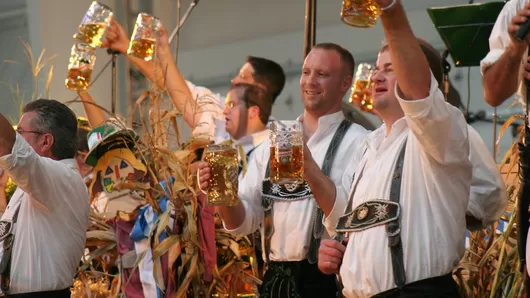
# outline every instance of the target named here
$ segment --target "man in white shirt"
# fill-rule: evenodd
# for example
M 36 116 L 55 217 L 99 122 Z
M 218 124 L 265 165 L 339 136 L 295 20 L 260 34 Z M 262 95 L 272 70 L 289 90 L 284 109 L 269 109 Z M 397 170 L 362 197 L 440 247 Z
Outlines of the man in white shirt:
M 18 187 L 11 199 L 0 223 L 1 240 L 0 253 L 2 260 L 0 265 L 2 290 L 9 297 L 70 297 L 70 288 L 85 247 L 86 231 L 88 227 L 89 209 L 88 192 L 74 159 L 77 152 L 77 120 L 73 112 L 63 104 L 53 100 L 40 99 L 29 103 L 24 107 L 23 114 L 15 131 L 4 116 L 0 114 L 0 168 L 5 169 Z
M 472 166 L 469 160 L 469 145 L 467 124 L 461 111 L 446 102 L 420 45 L 409 25 L 404 8 L 400 0 L 375 0 L 383 9 L 381 19 L 388 44 L 380 50 L 375 71 L 372 76 L 374 100 L 374 107 L 385 122 L 381 127 L 367 136 L 364 146 L 357 151 L 347 171 L 355 171 L 355 179 L 343 187 L 351 186 L 351 195 L 346 212 L 337 225 L 338 240 L 323 240 L 319 252 L 319 269 L 328 274 L 339 274 L 344 285 L 343 294 L 347 297 L 459 297 L 457 286 L 451 275 L 453 269 L 463 255 L 466 229 L 466 211 L 469 198 Z M 346 248 L 340 241 L 346 234 L 349 239 Z
M 527 50 L 530 40 L 530 35 L 527 35 L 523 41 L 517 40 L 514 35 L 530 16 L 530 0 L 510 0 L 505 5 L 501 11 L 492 30 L 489 40 L 490 52 L 485 56 L 481 62 L 480 67 L 483 77 L 484 94 L 485 100 L 488 104 L 495 107 L 500 105 L 518 91 L 517 96 L 521 102 L 526 102 L 526 89 L 524 85 L 524 78 L 530 79 L 530 74 L 524 73 L 524 69 L 530 70 L 530 65 L 527 60 Z
M 337 219 L 345 208 L 346 200 L 344 196 L 336 198 L 336 194 L 342 193 L 340 184 L 347 160 L 366 134 L 366 130 L 358 125 L 345 121 L 341 108 L 342 98 L 351 86 L 354 68 L 354 57 L 346 50 L 335 44 L 326 43 L 316 45 L 305 59 L 300 80 L 301 95 L 304 105 L 304 112 L 298 119 L 302 124 L 304 134 L 307 141 L 304 151 L 304 178 L 307 183 L 296 185 L 281 185 L 271 184 L 267 172 L 270 155 L 270 140 L 266 141 L 256 149 L 248 173 L 241 182 L 239 192 L 240 203 L 233 207 L 223 207 L 217 208 L 227 230 L 237 236 L 245 235 L 259 228 L 261 229 L 264 254 L 264 259 L 269 261 L 260 292 L 260 297 L 334 297 L 337 293 L 335 278 L 331 276 L 326 276 L 319 272 L 316 263 L 318 244 L 321 238 L 328 238 L 333 231 L 326 230 L 322 225 L 320 214 Z M 201 164 L 200 179 L 201 183 L 206 182 L 210 176 L 210 169 L 205 164 Z M 328 171 L 329 179 L 323 171 Z M 262 203 L 268 206 L 263 208 Z
M 231 138 L 239 141 L 247 153 L 263 140 L 261 132 L 249 132 L 243 135 L 232 135 L 228 130 L 225 116 L 223 111 L 226 98 L 220 94 L 216 94 L 204 87 L 199 87 L 184 79 L 173 58 L 168 41 L 167 29 L 162 28 L 156 47 L 157 54 L 160 64 L 146 61 L 126 54 L 129 43 L 128 37 L 123 28 L 113 19 L 111 25 L 106 35 L 104 46 L 123 53 L 139 70 L 162 89 L 166 89 L 174 106 L 181 112 L 186 123 L 192 128 L 194 137 L 211 138 L 216 144 Z M 271 96 L 271 106 L 282 91 L 285 84 L 285 75 L 281 66 L 275 62 L 264 58 L 248 56 L 246 62 L 241 68 L 238 74 L 231 80 L 231 84 L 248 83 L 265 89 Z

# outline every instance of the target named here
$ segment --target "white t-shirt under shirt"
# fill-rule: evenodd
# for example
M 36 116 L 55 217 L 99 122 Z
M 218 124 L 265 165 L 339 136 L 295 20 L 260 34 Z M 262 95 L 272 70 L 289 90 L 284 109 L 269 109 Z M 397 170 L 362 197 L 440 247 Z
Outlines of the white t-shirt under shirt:
M 397 97 L 406 116 L 393 124 L 390 134 L 386 136 L 386 129 L 384 125 L 367 136 L 364 146 L 368 150 L 359 149 L 346 171 L 345 175 L 352 176 L 351 171 L 356 172 L 354 184 L 359 177 L 358 171 L 364 167 L 363 174 L 353 198 L 352 209 L 366 201 L 375 200 L 389 200 L 390 186 L 396 161 L 403 144 L 407 142 L 403 168 L 400 200 L 401 210 L 401 235 L 406 277 L 407 283 L 450 273 L 463 255 L 466 229 L 465 216 L 469 198 L 472 173 L 472 166 L 469 160 L 469 145 L 467 124 L 461 112 L 446 102 L 437 85 L 436 79 L 431 75 L 430 95 L 424 99 L 409 101 Z M 361 231 L 349 234 L 349 240 L 340 270 L 340 274 L 344 287 L 343 294 L 347 297 L 369 297 L 396 287 L 393 274 L 391 256 L 385 224 Z M 349 189 L 352 184 L 350 180 L 342 188 Z
M 84 251 L 89 218 L 89 201 L 87 189 L 82 177 L 79 173 L 74 159 L 67 159 L 59 161 L 39 156 L 30 146 L 21 135 L 17 133 L 16 141 L 10 154 L 0 158 L 0 168 L 5 169 L 18 187 L 10 200 L 6 212 L 3 217 L 19 202 L 21 204 L 15 229 L 15 239 L 12 254 L 10 294 L 45 291 L 61 290 L 72 286 L 73 280 Z M 0 241 L 0 259 L 3 253 L 3 245 Z

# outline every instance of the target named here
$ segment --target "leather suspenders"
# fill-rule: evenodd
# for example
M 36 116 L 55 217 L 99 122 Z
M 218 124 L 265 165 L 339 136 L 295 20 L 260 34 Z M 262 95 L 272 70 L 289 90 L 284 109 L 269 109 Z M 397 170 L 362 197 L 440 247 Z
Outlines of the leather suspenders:
M 338 149 L 345 135 L 352 123 L 346 120 L 343 120 L 338 127 L 328 148 L 322 166 L 322 170 L 325 175 L 329 177 L 334 160 Z M 317 205 L 315 209 L 307 212 L 316 212 L 313 223 L 312 234 L 307 258 L 309 262 L 313 264 L 317 262 L 318 250 L 324 228 L 322 222 L 323 216 L 323 212 L 319 206 Z M 274 232 L 272 216 L 273 216 L 273 204 L 274 200 L 268 196 L 262 195 L 262 204 L 265 213 L 264 220 L 264 245 L 266 260 L 267 264 L 269 262 L 270 246 L 271 238 Z M 267 181 L 270 176 L 270 161 L 267 167 L 265 176 Z M 263 191 L 266 191 L 264 186 Z
M 337 235 L 333 238 L 341 243 L 344 239 L 346 232 L 353 233 L 384 224 L 386 225 L 386 230 L 388 238 L 391 255 L 394 279 L 398 288 L 402 287 L 406 284 L 406 280 L 403 256 L 403 250 L 401 238 L 401 227 L 400 223 L 401 219 L 401 209 L 399 204 L 401 192 L 402 173 L 407 142 L 406 139 L 399 153 L 393 173 L 391 182 L 389 200 L 376 200 L 364 202 L 352 210 L 353 197 L 358 184 L 362 177 L 364 168 L 361 170 L 360 175 L 352 189 L 346 210 L 345 215 L 341 217 L 337 226 Z

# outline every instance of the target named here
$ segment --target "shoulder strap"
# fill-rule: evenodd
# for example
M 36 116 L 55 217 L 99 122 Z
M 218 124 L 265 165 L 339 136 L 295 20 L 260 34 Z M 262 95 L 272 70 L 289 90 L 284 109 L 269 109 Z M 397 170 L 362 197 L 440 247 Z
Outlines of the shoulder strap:
M 322 166 L 322 170 L 324 174 L 328 177 L 330 177 L 331 169 L 339 147 L 346 133 L 352 124 L 351 121 L 343 120 L 340 124 L 335 133 L 328 147 Z M 313 222 L 313 235 L 312 235 L 307 257 L 310 264 L 315 264 L 318 260 L 318 250 L 320 246 L 321 238 L 324 230 L 323 223 L 322 224 L 324 214 L 321 208 L 317 205 L 315 212 L 315 218 Z

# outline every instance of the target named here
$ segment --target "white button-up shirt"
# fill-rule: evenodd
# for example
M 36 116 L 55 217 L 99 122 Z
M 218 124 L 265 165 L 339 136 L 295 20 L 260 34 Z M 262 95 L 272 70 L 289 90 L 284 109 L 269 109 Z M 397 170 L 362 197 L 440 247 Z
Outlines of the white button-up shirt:
M 420 100 L 408 101 L 400 99 L 396 89 L 396 95 L 406 116 L 395 122 L 389 135 L 385 135 L 385 125 L 368 135 L 365 144 L 366 151 L 361 146 L 347 171 L 359 172 L 364 168 L 362 177 L 353 196 L 353 208 L 369 200 L 388 200 L 392 178 L 398 155 L 405 141 L 407 145 L 405 152 L 400 201 L 401 209 L 401 230 L 406 278 L 407 283 L 450 273 L 463 255 L 466 229 L 465 216 L 469 198 L 472 167 L 469 158 L 469 145 L 467 124 L 461 112 L 446 102 L 437 85 L 436 79 L 431 74 L 431 85 L 429 97 Z M 350 234 L 340 273 L 344 286 L 343 294 L 347 297 L 369 297 L 396 287 L 393 275 L 391 256 L 385 224 Z M 356 174 L 354 184 L 359 180 L 360 174 Z M 350 181 L 343 188 L 352 187 Z
M 315 198 L 307 199 L 289 202 L 274 201 L 273 223 L 274 231 L 271 241 L 271 249 L 269 257 L 271 261 L 299 261 L 305 259 L 308 251 L 315 212 L 316 203 Z M 253 160 L 250 164 L 247 174 L 240 183 L 239 195 L 246 212 L 244 221 L 238 228 L 228 231 L 237 236 L 245 236 L 260 228 L 263 236 L 263 228 L 264 210 L 261 204 L 262 198 L 262 183 L 265 178 L 266 170 L 270 157 L 270 139 L 266 141 L 254 151 Z M 317 164 L 321 167 L 327 150 L 336 130 L 344 118 L 342 111 L 336 113 L 320 117 L 317 130 L 306 143 Z M 344 137 L 338 150 L 330 173 L 331 179 L 337 186 L 337 193 L 345 192 L 340 190 L 340 182 L 348 161 L 354 149 L 359 146 L 367 131 L 357 124 L 352 124 Z M 327 235 L 334 230 L 336 224 L 346 205 L 347 201 L 345 196 L 338 196 L 330 217 L 332 230 L 328 231 Z M 300 116 L 298 120 L 303 121 Z
M 79 173 L 74 159 L 67 159 L 59 161 L 39 156 L 17 132 L 16 140 L 11 153 L 0 158 L 0 168 L 5 169 L 18 187 L 10 201 L 2 219 L 8 214 L 10 208 L 14 208 L 20 201 L 21 204 L 15 229 L 15 239 L 12 253 L 10 294 L 42 291 L 61 290 L 72 286 L 74 276 L 84 252 L 89 216 L 89 203 L 88 192 L 82 177 Z M 0 242 L 0 257 L 3 253 L 3 246 Z
M 477 219 L 482 221 L 483 226 L 487 226 L 498 220 L 506 210 L 507 204 L 508 203 L 506 189 L 504 182 L 496 163 L 491 154 L 488 148 L 476 130 L 468 125 L 468 132 L 470 148 L 470 154 L 469 158 L 472 164 L 473 169 L 469 200 L 467 212 Z
M 511 0 L 506 3 L 498 16 L 489 38 L 489 42 L 490 52 L 481 60 L 480 67 L 481 73 L 484 73 L 484 70 L 499 60 L 504 53 L 507 47 L 510 45 L 511 41 L 508 31 L 512 18 L 517 15 L 518 11 L 524 8 L 524 6 L 530 2 L 529 0 Z M 522 75 L 524 68 L 524 64 L 526 63 L 527 55 L 526 50 L 521 59 L 521 63 L 519 69 L 519 81 L 520 81 L 518 93 L 516 94 L 516 98 L 523 104 L 526 100 L 526 89 Z

